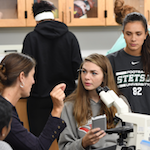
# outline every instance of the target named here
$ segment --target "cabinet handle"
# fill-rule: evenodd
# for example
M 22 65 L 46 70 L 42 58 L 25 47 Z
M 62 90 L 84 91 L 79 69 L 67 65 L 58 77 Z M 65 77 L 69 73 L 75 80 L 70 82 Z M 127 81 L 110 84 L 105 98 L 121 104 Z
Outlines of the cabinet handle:
M 62 10 L 62 22 L 64 22 L 64 12 Z
M 71 11 L 69 11 L 70 15 L 70 24 L 71 22 Z
M 149 21 L 149 9 L 148 11 L 148 23 Z
M 17 50 L 4 50 L 5 53 L 10 52 L 17 52 Z

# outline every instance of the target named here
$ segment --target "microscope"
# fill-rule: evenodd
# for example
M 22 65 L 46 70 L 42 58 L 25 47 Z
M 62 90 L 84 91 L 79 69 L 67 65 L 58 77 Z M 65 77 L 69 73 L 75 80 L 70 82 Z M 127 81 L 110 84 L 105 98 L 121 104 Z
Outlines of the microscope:
M 107 87 L 101 87 L 99 86 L 96 90 L 99 95 L 101 99 L 108 108 L 112 106 L 112 105 L 116 107 L 117 111 L 116 116 L 122 123 L 122 127 L 112 129 L 108 129 L 107 128 L 106 133 L 110 134 L 114 133 L 118 133 L 119 136 L 118 143 L 120 146 L 124 144 L 122 143 L 126 143 L 126 147 L 122 148 L 122 150 L 136 150 L 140 150 L 140 143 L 143 139 L 144 140 L 150 141 L 150 115 L 147 115 L 135 113 L 130 112 L 128 106 L 122 98 L 118 97 L 116 93 L 112 90 L 111 90 Z M 128 123 L 132 125 L 133 126 L 125 126 L 125 123 Z M 129 149 L 128 148 L 129 146 Z

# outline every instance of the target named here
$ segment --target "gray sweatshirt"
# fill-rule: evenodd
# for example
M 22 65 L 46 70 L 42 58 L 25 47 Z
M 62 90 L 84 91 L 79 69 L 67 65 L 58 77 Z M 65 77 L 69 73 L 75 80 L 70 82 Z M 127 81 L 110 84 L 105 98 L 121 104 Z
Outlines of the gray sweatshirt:
M 85 135 L 91 128 L 92 126 L 92 122 L 90 118 L 90 121 L 89 119 L 87 124 L 81 127 L 78 127 L 77 123 L 73 115 L 73 108 L 74 102 L 70 101 L 72 102 L 68 101 L 70 102 L 66 102 L 63 109 L 61 117 L 66 122 L 67 126 L 63 131 L 60 136 L 58 144 L 59 144 L 59 150 L 85 150 L 82 146 L 82 139 Z M 103 148 L 117 144 L 117 140 L 119 136 L 116 134 L 105 134 L 107 135 L 102 138 L 95 144 L 86 148 L 86 150 L 96 149 L 99 148 Z M 100 111 L 101 107 L 100 105 L 100 101 L 97 103 L 92 100 L 90 100 L 93 116 L 94 117 L 98 115 Z M 122 126 L 120 125 L 122 124 L 118 123 L 117 127 Z
M 0 139 L 0 150 L 13 150 L 9 144 L 4 141 L 1 141 Z

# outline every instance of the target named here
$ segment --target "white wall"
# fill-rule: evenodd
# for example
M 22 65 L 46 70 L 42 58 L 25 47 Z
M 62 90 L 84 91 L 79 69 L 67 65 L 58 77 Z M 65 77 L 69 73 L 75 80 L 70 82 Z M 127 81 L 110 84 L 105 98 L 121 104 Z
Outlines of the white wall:
M 69 30 L 75 34 L 79 42 L 81 49 L 81 50 L 83 57 L 84 57 L 92 53 L 96 53 L 94 52 L 100 53 L 105 55 L 108 50 L 110 49 L 117 39 L 121 33 L 122 28 L 119 26 L 104 27 L 98 26 L 100 27 L 69 27 Z M 22 45 L 23 40 L 27 33 L 33 30 L 35 28 L 31 27 L 28 27 L 24 28 L 0 28 L 0 46 L 3 45 Z

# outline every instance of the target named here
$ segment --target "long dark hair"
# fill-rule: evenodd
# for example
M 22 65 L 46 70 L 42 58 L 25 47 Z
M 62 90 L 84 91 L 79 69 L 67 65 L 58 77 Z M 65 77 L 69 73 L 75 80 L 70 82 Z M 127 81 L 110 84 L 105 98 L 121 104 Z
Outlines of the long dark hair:
M 143 69 L 147 77 L 148 74 L 150 74 L 150 58 L 149 60 L 150 56 L 150 37 L 148 31 L 147 21 L 145 17 L 140 13 L 135 12 L 128 14 L 125 18 L 123 24 L 123 32 L 124 30 L 124 29 L 127 23 L 136 21 L 140 21 L 142 24 L 145 30 L 145 34 L 147 34 L 147 36 L 142 46 L 141 55 L 141 60 L 143 65 Z

